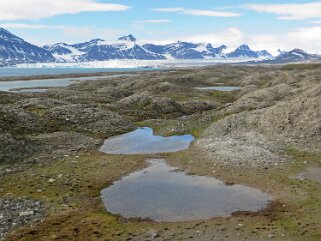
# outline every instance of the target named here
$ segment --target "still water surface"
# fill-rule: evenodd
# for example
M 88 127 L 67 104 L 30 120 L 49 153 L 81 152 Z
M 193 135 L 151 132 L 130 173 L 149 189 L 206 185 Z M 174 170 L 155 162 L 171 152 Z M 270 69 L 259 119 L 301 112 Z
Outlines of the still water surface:
M 166 137 L 154 135 L 152 129 L 147 127 L 143 127 L 136 130 L 132 132 L 110 138 L 105 140 L 104 145 L 100 149 L 101 152 L 112 154 L 146 154 L 159 153 L 174 152 L 183 150 L 188 148 L 190 144 L 195 138 L 191 135 L 186 135 L 172 136 Z
M 165 222 L 204 220 L 216 217 L 226 217 L 237 211 L 248 211 L 255 212 L 265 208 L 272 199 L 270 195 L 266 194 L 257 189 L 241 185 L 227 185 L 217 179 L 210 177 L 188 175 L 166 164 L 164 160 L 158 159 L 150 160 L 150 166 L 143 170 L 135 172 L 123 178 L 101 192 L 101 194 L 106 210 L 114 214 L 118 214 L 126 218 L 147 218 L 158 222 L 167 221 Z

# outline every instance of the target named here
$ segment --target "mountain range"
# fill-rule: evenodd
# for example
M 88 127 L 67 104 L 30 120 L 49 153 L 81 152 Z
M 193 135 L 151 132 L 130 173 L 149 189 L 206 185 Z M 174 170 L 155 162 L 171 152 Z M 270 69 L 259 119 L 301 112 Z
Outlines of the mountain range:
M 214 47 L 210 44 L 184 42 L 178 41 L 179 42 L 163 45 L 159 45 L 148 43 L 140 43 L 133 35 L 129 35 L 118 38 L 118 40 L 114 42 L 107 42 L 101 39 L 96 39 L 83 43 L 71 45 L 64 43 L 59 43 L 52 45 L 46 45 L 42 47 L 48 51 L 60 62 L 77 62 L 102 61 L 120 59 L 153 60 L 178 59 L 194 59 L 235 58 L 270 59 L 273 56 L 265 50 L 261 51 L 252 51 L 249 46 L 243 45 L 230 52 L 227 51 L 228 47 L 224 45 L 218 47 Z
M 0 27 L 0 66 L 7 66 L 19 64 L 38 63 L 71 63 L 97 61 L 103 61 L 124 59 L 128 60 L 155 60 L 178 59 L 190 60 L 204 59 L 240 61 L 252 61 L 261 63 L 279 63 L 305 61 L 317 61 L 321 60 L 319 55 L 310 54 L 298 49 L 287 52 L 282 52 L 277 56 L 272 56 L 267 50 L 256 51 L 252 50 L 248 45 L 244 44 L 235 49 L 230 49 L 225 45 L 215 47 L 211 44 L 184 42 L 179 41 L 174 43 L 161 45 L 149 43 L 145 43 L 138 41 L 132 34 L 118 38 L 115 42 L 108 42 L 101 39 L 94 39 L 87 42 L 75 44 L 60 43 L 39 47 L 29 43 L 4 29 Z

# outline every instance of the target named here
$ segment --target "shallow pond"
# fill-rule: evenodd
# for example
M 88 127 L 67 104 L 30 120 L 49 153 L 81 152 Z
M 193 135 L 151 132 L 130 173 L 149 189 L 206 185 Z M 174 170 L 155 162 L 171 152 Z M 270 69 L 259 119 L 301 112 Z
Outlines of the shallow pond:
M 67 67 L 63 67 L 62 68 L 63 64 L 57 64 L 57 66 L 55 67 L 50 67 L 40 66 L 32 68 L 31 65 L 27 65 L 29 66 L 25 68 L 19 67 L 20 68 L 12 67 L 7 68 L 1 67 L 0 70 L 0 77 L 17 76 L 26 76 L 47 75 L 51 75 L 74 74 L 86 74 L 93 73 L 91 74 L 107 72 L 112 73 L 122 72 L 143 71 L 157 70 L 157 68 L 90 68 L 73 66 Z
M 219 91 L 228 92 L 241 89 L 241 87 L 229 86 L 213 86 L 209 87 L 199 87 L 196 89 L 201 90 L 214 90 Z
M 166 137 L 153 135 L 153 130 L 147 127 L 143 127 L 129 133 L 113 137 L 105 140 L 104 145 L 100 149 L 101 152 L 112 154 L 146 154 L 159 153 L 174 152 L 183 150 L 188 148 L 191 142 L 195 139 L 192 135 L 188 135 L 172 136 Z
M 16 81 L 0 81 L 0 91 L 10 91 L 16 89 L 25 88 L 29 88 L 50 87 L 64 87 L 77 82 L 80 81 L 96 80 L 110 78 L 125 76 L 132 76 L 128 74 L 121 74 L 123 75 L 119 75 L 97 76 L 80 77 L 76 78 L 69 78 L 47 79 L 28 80 Z
M 187 175 L 173 167 L 167 165 L 164 160 L 156 159 L 150 161 L 150 166 L 143 170 L 135 172 L 123 178 L 101 192 L 102 198 L 107 211 L 114 214 L 118 214 L 126 218 L 147 218 L 159 222 L 165 221 L 166 222 L 204 220 L 216 217 L 226 217 L 237 211 L 249 211 L 254 212 L 265 208 L 272 199 L 271 196 L 256 189 L 247 186 L 239 185 L 227 185 L 217 179 L 208 177 Z

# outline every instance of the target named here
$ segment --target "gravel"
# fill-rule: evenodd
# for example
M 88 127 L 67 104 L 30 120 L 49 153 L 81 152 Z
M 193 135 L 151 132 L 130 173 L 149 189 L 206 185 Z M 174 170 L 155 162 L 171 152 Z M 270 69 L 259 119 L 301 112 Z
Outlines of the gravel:
M 0 240 L 4 240 L 7 234 L 8 234 L 15 228 L 29 224 L 33 222 L 38 221 L 44 216 L 44 206 L 38 201 L 20 198 L 18 199 L 6 199 L 0 198 Z

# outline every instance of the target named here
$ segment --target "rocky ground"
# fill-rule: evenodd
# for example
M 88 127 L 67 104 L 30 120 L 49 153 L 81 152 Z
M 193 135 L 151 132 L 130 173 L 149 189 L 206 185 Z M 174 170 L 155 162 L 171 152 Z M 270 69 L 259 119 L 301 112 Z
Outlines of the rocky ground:
M 13 240 L 187 240 L 310 240 L 321 240 L 321 190 L 320 185 L 321 121 L 321 65 L 307 65 L 267 66 L 218 66 L 202 68 L 142 72 L 132 75 L 81 82 L 62 88 L 51 88 L 45 93 L 0 93 L 0 239 Z M 105 138 L 128 132 L 140 126 L 148 126 L 153 128 L 157 134 L 166 135 L 189 133 L 195 136 L 196 140 L 188 150 L 175 153 L 157 155 L 190 174 L 212 176 L 231 184 L 244 184 L 258 188 L 273 195 L 275 200 L 268 208 L 257 213 L 236 213 L 230 217 L 201 221 L 177 223 L 156 223 L 144 220 L 127 220 L 106 212 L 99 197 L 101 190 L 128 173 L 144 168 L 150 155 L 137 155 L 131 156 L 102 154 L 98 151 Z M 229 92 L 196 90 L 197 86 L 240 86 L 241 90 Z
M 16 199 L 0 199 L 0 211 L 1 209 L 0 218 L 0 239 L 3 239 L 9 231 L 20 226 L 26 225 L 32 221 L 40 220 L 44 213 L 44 208 L 39 201 L 35 201 L 22 198 Z

